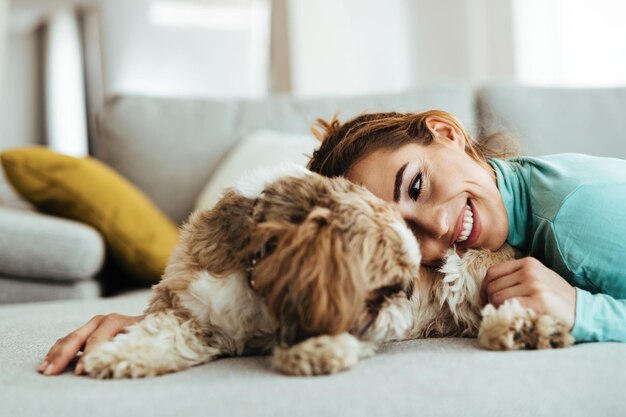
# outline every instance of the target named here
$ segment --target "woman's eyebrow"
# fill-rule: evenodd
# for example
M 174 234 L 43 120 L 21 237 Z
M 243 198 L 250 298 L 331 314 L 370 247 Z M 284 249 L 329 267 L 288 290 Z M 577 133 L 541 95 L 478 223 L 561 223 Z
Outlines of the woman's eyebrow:
M 393 195 L 393 199 L 395 202 L 399 202 L 400 196 L 400 191 L 401 193 L 400 186 L 401 188 L 403 174 L 408 164 L 408 162 L 407 161 L 397 172 L 395 178 L 394 190 Z

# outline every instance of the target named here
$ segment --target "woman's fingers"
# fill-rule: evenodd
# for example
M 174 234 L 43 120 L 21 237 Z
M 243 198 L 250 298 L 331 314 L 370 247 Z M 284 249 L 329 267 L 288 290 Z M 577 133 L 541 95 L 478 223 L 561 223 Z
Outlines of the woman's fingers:
M 60 373 L 78 353 L 89 336 L 101 323 L 105 316 L 99 315 L 89 320 L 86 324 L 62 338 L 58 339 L 46 355 L 44 360 L 37 370 L 45 375 L 55 375 Z
M 56 375 L 62 372 L 67 366 L 71 360 L 75 358 L 79 351 L 83 350 L 83 356 L 100 343 L 104 341 L 110 340 L 127 326 L 141 320 L 144 316 L 125 316 L 117 314 L 111 314 L 107 315 L 99 315 L 92 318 L 84 325 L 64 337 L 58 339 L 49 351 L 41 365 L 37 370 L 45 375 Z M 74 372 L 78 374 L 82 373 L 82 361 L 79 360 Z
M 499 264 L 493 266 L 489 268 L 483 280 L 480 291 L 480 295 L 482 303 L 485 304 L 489 301 L 488 287 L 494 283 L 508 277 L 523 268 L 524 264 L 524 259 L 520 259 L 518 260 L 512 260 Z M 510 283 L 510 279 L 504 283 L 497 285 L 506 286 L 506 283 Z
M 508 287 L 493 293 L 489 298 L 489 302 L 497 308 L 507 300 L 509 299 L 516 298 L 528 297 L 532 295 L 533 291 L 532 286 L 527 283 L 518 283 L 518 284 Z
M 83 358 L 100 343 L 111 340 L 118 334 L 122 332 L 124 328 L 143 319 L 144 316 L 126 316 L 118 314 L 109 314 L 91 334 L 85 342 L 82 354 L 75 368 L 75 374 L 79 375 L 83 373 L 84 367 L 83 362 Z
M 482 302 L 486 303 L 489 302 L 493 303 L 492 299 L 495 294 L 504 290 L 511 287 L 521 284 L 523 280 L 523 278 L 518 272 L 514 272 L 513 274 L 502 276 L 497 279 L 493 280 L 487 284 L 485 289 L 486 295 Z

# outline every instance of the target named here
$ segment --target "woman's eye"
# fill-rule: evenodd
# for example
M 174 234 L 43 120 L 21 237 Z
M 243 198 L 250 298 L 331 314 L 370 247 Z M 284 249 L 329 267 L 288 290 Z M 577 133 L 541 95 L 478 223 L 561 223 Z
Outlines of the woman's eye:
M 420 172 L 415 178 L 411 184 L 408 193 L 410 198 L 415 201 L 418 197 L 421 191 L 422 179 L 422 175 Z

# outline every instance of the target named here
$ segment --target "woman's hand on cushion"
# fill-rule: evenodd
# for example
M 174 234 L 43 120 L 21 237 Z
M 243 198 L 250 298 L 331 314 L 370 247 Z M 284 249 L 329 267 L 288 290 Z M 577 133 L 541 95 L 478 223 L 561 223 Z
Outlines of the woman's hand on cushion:
M 576 303 L 576 290 L 558 274 L 545 266 L 537 259 L 530 257 L 508 261 L 501 264 L 492 266 L 487 272 L 482 284 L 480 293 L 482 304 L 491 303 L 497 308 L 506 300 L 516 298 L 520 303 L 524 307 L 533 309 L 538 315 L 547 314 L 560 320 L 571 330 L 574 324 Z
M 46 375 L 58 375 L 65 369 L 72 359 L 76 357 L 77 353 L 82 350 L 83 353 L 75 368 L 75 374 L 80 375 L 83 371 L 83 358 L 97 345 L 102 342 L 110 340 L 119 333 L 123 332 L 126 327 L 142 320 L 145 316 L 128 316 L 112 313 L 114 314 L 100 315 L 95 316 L 84 325 L 65 336 L 57 340 L 47 354 L 38 371 Z

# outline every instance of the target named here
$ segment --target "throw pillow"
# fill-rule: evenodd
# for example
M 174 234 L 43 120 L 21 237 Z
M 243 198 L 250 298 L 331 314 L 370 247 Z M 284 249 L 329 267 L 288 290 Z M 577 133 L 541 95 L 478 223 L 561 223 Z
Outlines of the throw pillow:
M 257 131 L 242 139 L 227 155 L 212 175 L 200 194 L 194 207 L 196 209 L 203 209 L 212 207 L 219 199 L 224 189 L 235 185 L 238 179 L 247 172 L 252 172 L 262 168 L 269 168 L 284 162 L 291 162 L 305 166 L 319 143 L 313 136 L 304 134 L 296 134 L 272 131 Z
M 16 190 L 41 211 L 89 224 L 102 234 L 111 253 L 125 270 L 133 277 L 143 282 L 154 283 L 160 279 L 178 237 L 177 227 L 140 191 L 108 166 L 91 157 L 77 158 L 55 153 L 43 147 L 28 147 L 5 151 L 0 154 L 0 158 L 7 177 Z

